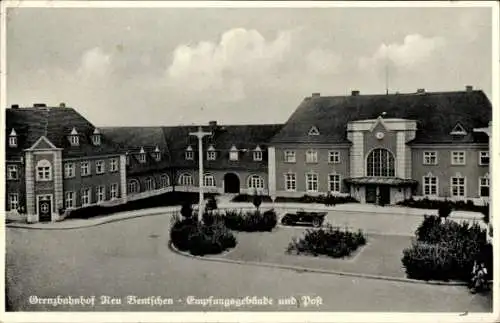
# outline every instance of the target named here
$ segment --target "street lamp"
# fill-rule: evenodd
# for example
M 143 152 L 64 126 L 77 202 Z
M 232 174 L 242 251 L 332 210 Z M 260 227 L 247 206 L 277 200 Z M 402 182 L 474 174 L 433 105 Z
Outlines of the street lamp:
M 202 141 L 203 137 L 213 134 L 210 132 L 203 132 L 202 128 L 200 125 L 197 132 L 190 132 L 189 135 L 195 136 L 198 138 L 199 166 L 199 196 L 198 217 L 198 221 L 201 222 L 202 218 L 202 206 L 204 198 L 203 193 L 203 146 Z

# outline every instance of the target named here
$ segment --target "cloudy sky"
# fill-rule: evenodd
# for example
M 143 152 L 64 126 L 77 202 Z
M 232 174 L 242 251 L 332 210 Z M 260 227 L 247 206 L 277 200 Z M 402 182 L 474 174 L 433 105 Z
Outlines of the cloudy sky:
M 61 102 L 74 107 L 97 126 L 136 125 L 167 125 L 205 123 L 212 119 L 227 124 L 243 124 L 284 122 L 304 97 L 316 92 L 326 95 L 345 95 L 356 89 L 366 94 L 385 93 L 385 69 L 389 71 L 389 92 L 415 92 L 418 87 L 431 91 L 462 90 L 468 84 L 481 89 L 491 98 L 492 25 L 490 8 L 349 8 L 273 9 L 213 8 L 97 9 L 81 8 L 73 9 L 21 8 L 8 10 L 7 31 L 7 103 L 25 106 L 38 102 L 57 105 Z

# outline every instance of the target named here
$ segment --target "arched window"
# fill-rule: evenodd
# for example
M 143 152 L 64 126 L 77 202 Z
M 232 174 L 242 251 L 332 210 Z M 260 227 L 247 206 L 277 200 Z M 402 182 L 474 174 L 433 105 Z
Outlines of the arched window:
M 162 176 L 161 174 L 160 181 L 160 186 L 161 188 L 165 188 L 169 186 L 170 186 L 170 181 L 168 175 L 164 174 Z
M 386 177 L 395 177 L 395 162 L 394 155 L 389 150 L 381 148 L 377 148 L 370 152 L 367 158 L 366 172 L 367 176 Z
M 211 174 L 204 174 L 204 187 L 216 187 L 215 177 Z
M 133 179 L 130 179 L 128 183 L 128 192 L 131 193 L 138 193 L 140 191 L 139 182 L 137 180 Z
M 153 178 L 152 177 L 148 177 L 147 179 L 146 177 L 145 184 L 145 190 L 147 191 L 151 191 L 155 189 L 155 183 Z
M 191 175 L 189 174 L 184 173 L 179 176 L 179 185 L 184 186 L 192 186 L 193 184 L 193 179 Z
M 260 176 L 256 175 L 252 175 L 248 177 L 248 181 L 247 184 L 248 188 L 253 189 L 264 189 L 264 179 Z
M 36 177 L 37 181 L 48 181 L 52 180 L 52 169 L 50 161 L 44 159 L 39 161 L 38 162 L 36 166 Z

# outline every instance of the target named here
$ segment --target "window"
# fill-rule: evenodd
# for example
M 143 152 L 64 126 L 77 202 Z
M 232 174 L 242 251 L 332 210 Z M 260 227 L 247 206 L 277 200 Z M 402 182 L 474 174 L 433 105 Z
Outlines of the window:
M 81 162 L 81 176 L 89 176 L 91 174 L 90 169 L 90 163 L 86 161 L 85 162 Z
M 306 153 L 306 163 L 317 163 L 318 161 L 318 155 L 316 150 L 308 150 Z
M 312 126 L 309 131 L 308 134 L 310 136 L 316 136 L 320 134 L 318 129 L 314 126 Z
M 70 142 L 72 146 L 78 146 L 79 144 L 79 136 L 77 135 L 70 135 L 69 138 L 70 138 Z
M 466 163 L 465 151 L 452 151 L 451 154 L 451 164 L 454 165 L 465 165 Z
M 216 160 L 216 152 L 214 151 L 208 151 L 207 154 L 207 160 Z
M 99 146 L 101 143 L 101 135 L 99 134 L 93 134 L 92 137 L 92 141 L 95 146 Z
M 91 202 L 91 189 L 89 188 L 83 188 L 81 192 L 81 205 L 84 206 L 89 205 Z
M 75 207 L 74 206 L 74 192 L 70 191 L 66 192 L 65 193 L 65 207 L 66 209 Z
M 164 174 L 165 175 L 161 175 L 160 180 L 160 186 L 161 188 L 165 188 L 169 186 L 170 186 L 169 178 L 168 175 Z
M 98 186 L 97 189 L 97 201 L 98 203 L 104 201 L 106 199 L 105 192 L 105 187 L 103 186 Z
M 329 190 L 331 192 L 333 192 L 340 193 L 341 189 L 341 179 L 339 174 L 331 174 L 328 176 Z
M 146 191 L 150 191 L 155 189 L 155 186 L 154 179 L 150 177 L 148 177 L 147 179 L 146 177 L 145 184 L 145 189 Z
M 296 161 L 296 155 L 295 151 L 286 151 L 284 152 L 285 162 L 288 163 L 295 163 Z
M 455 126 L 450 133 L 450 135 L 467 135 L 467 133 L 464 127 L 458 122 Z
M 456 176 L 451 178 L 451 196 L 454 197 L 465 197 L 465 190 L 466 186 L 465 181 L 465 177 L 460 176 L 462 175 L 458 175 Z
M 194 151 L 186 151 L 185 154 L 185 159 L 188 160 L 192 160 L 194 159 L 193 152 Z
M 489 175 L 487 174 L 482 177 L 479 178 L 479 196 L 482 197 L 489 197 L 489 188 L 490 184 Z
M 114 172 L 118 171 L 118 159 L 114 158 L 110 160 L 110 172 Z
M 340 152 L 338 151 L 329 151 L 328 154 L 328 159 L 329 163 L 340 163 Z
M 104 163 L 104 161 L 96 161 L 96 172 L 97 174 L 101 174 L 105 172 Z
M 19 195 L 16 193 L 10 193 L 8 196 L 8 200 L 9 210 L 17 210 L 19 207 Z
M 128 181 L 128 192 L 131 193 L 138 193 L 139 191 L 139 184 L 137 180 L 133 179 Z
M 489 151 L 480 151 L 479 154 L 479 164 L 482 165 L 489 165 Z
M 204 187 L 214 187 L 216 186 L 215 181 L 215 177 L 213 175 L 209 174 L 205 174 L 203 179 L 203 183 Z
M 191 175 L 189 174 L 181 174 L 179 178 L 179 185 L 184 186 L 192 186 L 193 184 L 193 179 Z
M 139 153 L 139 162 L 141 163 L 145 163 L 146 161 L 146 153 L 142 151 L 143 152 Z
M 36 173 L 37 181 L 50 181 L 52 177 L 51 169 L 51 165 L 49 161 L 47 160 L 40 160 L 37 164 L 37 168 L 36 166 L 37 171 Z
M 437 196 L 438 194 L 438 178 L 429 173 L 429 174 L 423 177 L 423 194 L 426 196 Z
M 253 189 L 264 189 L 264 180 L 261 176 L 255 175 L 250 175 L 248 179 L 248 188 Z
M 306 176 L 306 190 L 309 192 L 317 192 L 318 190 L 318 175 L 315 173 L 307 173 Z
M 16 180 L 19 178 L 19 174 L 18 165 L 8 165 L 7 170 L 7 176 L 8 180 Z
M 390 151 L 386 149 L 379 148 L 371 151 L 367 159 L 367 176 L 387 177 L 391 177 L 395 176 L 395 160 L 393 155 Z
M 238 149 L 233 145 L 230 150 L 229 157 L 229 158 L 231 161 L 235 161 L 238 160 L 239 155 L 238 153 Z
M 161 159 L 161 153 L 159 152 L 154 152 L 154 157 L 156 161 L 160 161 Z
M 118 198 L 118 184 L 114 183 L 112 185 L 111 183 L 110 190 L 110 199 L 114 199 Z
M 64 166 L 64 177 L 66 178 L 70 178 L 75 177 L 75 164 L 73 163 L 66 163 Z
M 17 137 L 18 136 L 10 134 L 12 135 L 9 136 L 9 147 L 13 148 L 17 147 Z
M 253 160 L 256 161 L 262 161 L 263 157 L 262 151 L 254 151 L 253 154 Z
M 426 165 L 437 165 L 438 162 L 437 157 L 437 152 L 435 151 L 424 151 L 423 156 L 423 164 Z
M 286 174 L 285 175 L 285 187 L 286 191 L 296 191 L 296 174 L 292 173 L 288 173 Z

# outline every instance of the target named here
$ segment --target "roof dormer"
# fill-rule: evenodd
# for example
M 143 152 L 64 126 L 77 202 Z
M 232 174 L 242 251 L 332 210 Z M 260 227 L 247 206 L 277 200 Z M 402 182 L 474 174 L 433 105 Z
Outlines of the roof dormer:
M 14 128 L 13 128 L 9 136 L 9 147 L 13 148 L 17 147 L 18 143 L 17 142 L 17 134 Z
M 308 134 L 310 136 L 315 136 L 320 135 L 318 128 L 316 126 L 312 126 L 309 131 Z
M 467 135 L 467 132 L 460 122 L 457 122 L 456 124 L 450 133 L 450 135 L 459 136 L 463 136 Z
M 79 134 L 76 129 L 74 126 L 68 138 L 70 142 L 71 146 L 79 146 Z
M 160 161 L 161 159 L 161 152 L 158 146 L 157 145 L 154 151 L 154 157 L 156 161 Z
M 256 161 L 261 161 L 262 159 L 262 149 L 257 145 L 258 146 L 254 149 L 253 154 L 253 160 Z
M 141 149 L 139 153 L 139 162 L 141 163 L 145 163 L 146 161 L 146 155 L 145 151 L 143 147 L 141 147 Z
M 102 145 L 101 144 L 101 134 L 98 128 L 95 128 L 93 133 L 91 137 L 93 145 L 98 146 Z
M 230 149 L 229 158 L 231 161 L 235 161 L 238 160 L 239 157 L 238 150 L 235 146 L 236 145 L 232 145 L 232 147 Z

